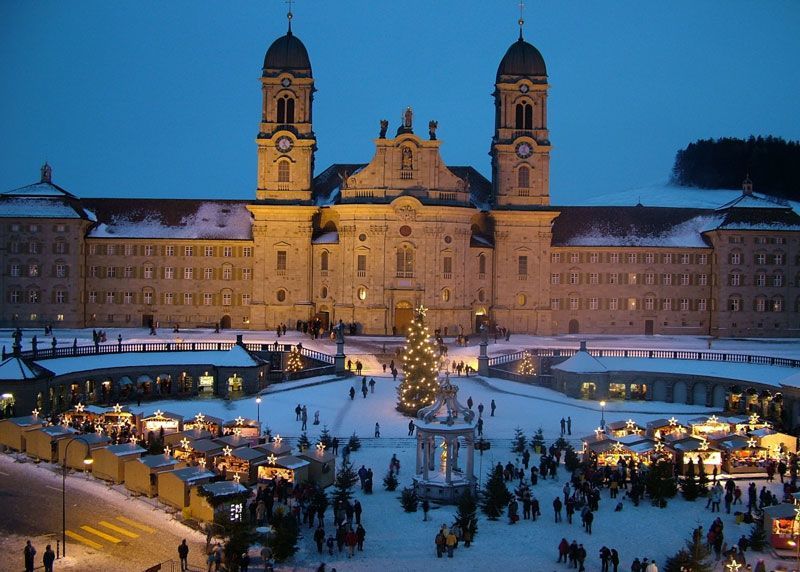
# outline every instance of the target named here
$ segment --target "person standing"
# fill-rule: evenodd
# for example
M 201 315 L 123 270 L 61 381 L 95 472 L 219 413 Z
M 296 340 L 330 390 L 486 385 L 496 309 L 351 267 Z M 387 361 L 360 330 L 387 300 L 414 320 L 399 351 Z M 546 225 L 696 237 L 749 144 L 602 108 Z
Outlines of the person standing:
M 345 543 L 348 548 L 348 558 L 352 558 L 354 556 L 357 543 L 357 536 L 351 527 L 345 535 Z
M 457 543 L 457 537 L 451 529 L 446 537 L 446 543 L 448 559 L 453 557 L 453 553 Z
M 188 558 L 189 548 L 186 539 L 183 539 L 181 543 L 178 547 L 178 552 L 180 564 L 180 568 L 181 572 L 185 572 L 188 568 Z
M 376 421 L 374 434 L 375 438 L 380 438 L 380 426 L 378 422 L 377 423 Z
M 478 406 L 479 418 L 481 418 L 484 410 L 484 406 L 481 402 Z
M 301 417 L 302 425 L 301 430 L 305 431 L 306 429 L 307 431 L 307 421 L 308 417 L 307 406 L 303 405 L 301 412 Z
M 570 435 L 571 435 L 571 424 L 572 426 L 571 418 L 572 417 L 568 416 L 567 421 L 567 434 Z
M 560 421 L 560 432 L 562 437 L 563 437 L 565 433 L 566 423 L 565 419 L 562 417 Z
M 53 566 L 56 555 L 49 544 L 46 547 L 45 553 L 43 555 L 43 564 L 45 572 L 53 572 Z
M 422 507 L 424 515 L 423 521 L 427 521 L 428 519 L 428 513 L 430 509 L 430 505 L 428 499 L 424 499 L 422 503 Z
M 482 437 L 483 433 L 483 419 L 479 417 L 478 421 L 477 422 L 477 433 L 479 437 Z
M 353 513 L 355 517 L 356 523 L 357 525 L 361 525 L 361 516 L 363 509 L 361 503 L 356 499 L 353 506 Z
M 415 426 L 413 419 L 409 421 L 408 428 L 408 436 L 413 436 L 414 432 Z
M 374 379 L 375 378 L 370 378 L 369 384 L 370 390 L 370 392 L 374 394 L 374 391 L 376 383 Z
M 322 526 L 318 526 L 314 534 L 314 540 L 318 549 L 318 553 L 322 554 L 323 548 L 323 543 L 325 540 L 325 532 Z M 330 548 L 332 553 L 332 547 L 333 543 L 332 542 Z
M 366 532 L 363 526 L 359 523 L 358 523 L 356 531 L 357 542 L 357 546 L 359 551 L 363 551 L 363 546 L 365 538 Z
M 492 399 L 490 405 L 490 407 L 491 411 L 490 416 L 494 416 L 495 415 L 496 405 L 494 399 Z
M 33 546 L 30 540 L 28 540 L 24 549 L 25 572 L 33 572 L 34 568 L 34 559 L 36 554 L 36 550 Z

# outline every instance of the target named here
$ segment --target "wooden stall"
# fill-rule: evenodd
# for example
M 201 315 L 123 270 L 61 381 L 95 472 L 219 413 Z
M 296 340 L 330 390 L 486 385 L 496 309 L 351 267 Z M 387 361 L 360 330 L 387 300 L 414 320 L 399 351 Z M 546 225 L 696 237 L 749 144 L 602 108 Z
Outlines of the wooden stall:
M 127 464 L 125 468 L 125 487 L 130 491 L 152 497 L 158 495 L 158 473 L 165 472 L 181 468 L 185 465 L 178 460 L 166 455 L 147 455 L 136 459 Z
M 26 438 L 29 431 L 39 428 L 45 425 L 45 421 L 39 416 L 24 416 L 0 420 L 0 445 L 18 452 L 25 452 L 26 448 Z
M 214 472 L 197 467 L 186 467 L 174 470 L 161 472 L 157 476 L 158 486 L 158 498 L 164 503 L 177 509 L 181 510 L 189 505 L 190 490 L 192 486 L 209 483 L 215 476 Z
M 247 487 L 232 481 L 220 481 L 192 487 L 190 492 L 189 515 L 201 522 L 215 522 L 219 524 L 241 523 L 249 518 L 245 511 L 246 502 L 251 493 Z
M 77 432 L 74 429 L 61 426 L 61 425 L 34 428 L 26 433 L 26 453 L 29 457 L 52 463 L 58 461 L 58 442 L 62 439 L 72 436 Z
M 701 462 L 707 475 L 711 476 L 716 468 L 718 474 L 722 464 L 722 456 L 721 451 L 707 440 L 694 437 L 687 437 L 687 438 L 672 440 L 667 440 L 667 447 L 673 451 L 675 455 L 678 471 L 681 475 L 685 475 L 686 467 L 690 460 L 694 463 L 696 469 Z
M 691 436 L 699 438 L 704 438 L 709 440 L 718 439 L 727 436 L 733 431 L 733 427 L 726 418 L 721 418 L 714 415 L 707 417 L 701 417 L 695 418 L 689 421 Z
M 795 520 L 796 514 L 794 505 L 786 503 L 770 506 L 763 508 L 764 518 L 764 528 L 768 537 L 769 542 L 773 549 L 796 551 L 796 543 L 798 539 L 798 528 Z
M 111 445 L 92 450 L 92 471 L 94 476 L 101 479 L 110 481 L 116 484 L 123 483 L 125 479 L 126 466 L 132 461 L 138 459 L 147 452 L 146 450 L 132 443 L 122 443 L 124 444 Z
M 223 454 L 216 457 L 214 462 L 217 473 L 225 475 L 226 479 L 232 479 L 249 486 L 257 482 L 258 476 L 258 467 L 267 462 L 268 455 L 259 449 L 247 447 L 242 447 L 235 449 L 226 448 L 223 449 Z
M 187 429 L 184 424 L 184 430 L 179 432 L 167 434 L 164 437 L 164 444 L 170 447 L 174 448 L 182 443 L 186 439 L 189 444 L 193 443 L 198 440 L 205 439 L 210 439 L 217 435 L 205 429 L 195 428 Z
M 260 427 L 257 421 L 253 419 L 248 419 L 241 417 L 237 417 L 236 419 L 228 421 L 223 424 L 223 435 L 237 435 L 249 439 L 252 445 L 258 444 L 261 433 Z
M 615 438 L 624 437 L 628 435 L 643 435 L 645 431 L 645 427 L 641 426 L 631 419 L 624 421 L 617 421 L 606 424 L 606 432 L 610 438 Z
M 770 428 L 762 428 L 753 430 L 748 433 L 751 437 L 756 438 L 759 446 L 769 451 L 770 456 L 775 459 L 788 454 L 793 454 L 797 452 L 797 437 L 783 433 L 778 432 Z
M 291 454 L 292 448 L 285 440 L 281 440 L 279 441 L 274 441 L 262 444 L 254 447 L 256 449 L 263 451 L 268 455 L 275 455 L 276 457 L 280 457 Z
M 181 431 L 183 428 L 183 416 L 177 414 L 159 410 L 156 410 L 152 415 L 144 417 L 140 420 L 140 433 L 146 437 L 151 431 L 157 436 L 163 428 L 164 435 Z
M 296 455 L 300 459 L 309 462 L 308 473 L 308 479 L 312 482 L 324 488 L 332 484 L 335 480 L 336 466 L 336 458 L 334 454 L 327 450 L 322 450 L 318 448 L 312 448 Z
M 216 442 L 222 445 L 223 447 L 228 446 L 234 449 L 238 449 L 236 448 L 251 446 L 253 443 L 252 439 L 241 436 L 231 434 L 221 437 L 213 439 Z
M 207 431 L 211 433 L 213 437 L 217 437 L 222 436 L 222 429 L 224 422 L 222 418 L 206 415 L 202 413 L 198 413 L 193 417 L 184 420 L 184 430 L 191 430 L 198 429 Z
M 690 433 L 690 429 L 688 425 L 681 424 L 676 418 L 673 417 L 668 419 L 666 418 L 657 419 L 647 423 L 645 434 L 654 439 L 665 439 L 670 436 L 673 436 L 673 440 L 675 439 L 688 437 Z
M 223 445 L 211 439 L 201 439 L 190 443 L 180 442 L 176 444 L 172 454 L 178 459 L 182 460 L 188 464 L 198 464 L 203 467 L 213 468 L 215 457 L 222 454 L 223 449 Z
M 272 480 L 278 478 L 291 483 L 301 483 L 309 480 L 309 470 L 310 462 L 290 455 L 286 455 L 281 457 L 269 457 L 266 463 L 259 465 L 257 476 L 259 481 Z
M 66 461 L 67 467 L 78 470 L 86 470 L 91 467 L 84 462 L 87 457 L 87 453 L 91 454 L 96 449 L 110 445 L 111 441 L 108 437 L 94 433 L 86 433 L 79 435 L 75 435 L 59 440 L 58 445 L 58 458 L 60 463 L 64 464 L 65 454 L 68 454 Z M 71 445 L 73 441 L 78 441 Z
M 730 474 L 765 473 L 769 450 L 759 446 L 757 438 L 738 435 L 731 435 L 713 442 L 722 452 L 722 469 Z

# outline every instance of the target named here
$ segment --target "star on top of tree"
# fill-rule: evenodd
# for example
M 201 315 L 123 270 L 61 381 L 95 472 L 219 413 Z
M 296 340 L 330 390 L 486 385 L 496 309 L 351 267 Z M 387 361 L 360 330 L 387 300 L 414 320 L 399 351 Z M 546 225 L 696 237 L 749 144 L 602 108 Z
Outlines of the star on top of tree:
M 83 413 L 85 409 L 85 405 L 79 402 L 75 406 L 75 411 L 79 413 Z
M 425 317 L 428 310 L 428 308 L 425 308 L 423 304 L 420 304 L 417 308 L 416 310 L 419 315 L 423 317 Z
M 223 454 L 226 456 L 231 456 L 232 450 L 233 449 L 229 446 L 227 446 L 223 448 Z
M 118 414 L 122 412 L 123 406 L 122 406 L 118 403 L 112 407 L 113 411 L 113 412 Z

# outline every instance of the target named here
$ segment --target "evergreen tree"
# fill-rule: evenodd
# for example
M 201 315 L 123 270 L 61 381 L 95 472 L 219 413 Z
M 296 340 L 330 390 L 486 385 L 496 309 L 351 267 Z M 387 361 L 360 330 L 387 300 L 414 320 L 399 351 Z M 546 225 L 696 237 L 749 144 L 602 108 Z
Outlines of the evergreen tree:
M 334 491 L 332 496 L 335 503 L 343 503 L 352 497 L 352 490 L 359 478 L 348 458 L 343 462 L 336 476 L 334 484 Z
M 288 374 L 292 374 L 303 370 L 303 359 L 301 355 L 296 346 L 293 346 L 287 358 L 285 369 Z
M 663 460 L 658 460 L 652 464 L 648 472 L 645 485 L 648 494 L 655 505 L 665 509 L 667 505 L 667 499 L 674 497 L 677 492 L 677 486 L 675 482 L 672 464 Z
M 545 443 L 542 429 L 543 428 L 539 427 L 534 435 L 531 440 L 531 446 L 537 453 L 541 453 L 544 449 Z
M 406 513 L 407 512 L 416 512 L 418 507 L 418 498 L 415 491 L 412 487 L 407 487 L 402 490 L 401 497 L 401 503 Z
M 535 364 L 530 353 L 526 350 L 524 351 L 522 359 L 519 364 L 518 369 L 518 373 L 522 375 L 529 376 L 535 375 L 536 371 Z
M 695 467 L 694 462 L 690 459 L 685 468 L 685 474 L 680 481 L 680 485 L 683 497 L 688 501 L 693 501 L 700 495 L 700 488 L 696 478 L 695 477 Z
M 387 473 L 383 480 L 384 486 L 387 491 L 395 491 L 398 485 L 398 480 L 396 476 L 394 471 L 390 469 Z
M 521 454 L 526 450 L 527 446 L 527 439 L 524 434 L 522 428 L 516 427 L 514 431 L 515 433 L 514 439 L 512 447 L 512 452 L 519 454 Z
M 708 494 L 709 490 L 709 482 L 702 457 L 697 465 L 698 479 L 698 495 L 704 497 Z
M 563 437 L 558 437 L 554 443 L 554 446 L 558 449 L 564 451 L 570 446 L 569 442 Z
M 348 447 L 351 452 L 358 451 L 361 447 L 361 443 L 359 438 L 354 431 L 350 437 L 348 441 Z
M 306 432 L 303 432 L 298 439 L 297 446 L 299 451 L 302 452 L 308 450 L 311 445 Z
M 749 537 L 750 545 L 750 549 L 756 551 L 763 551 L 767 542 L 766 533 L 762 523 L 757 522 L 754 526 Z
M 505 484 L 502 465 L 499 462 L 495 467 L 491 469 L 483 493 L 482 509 L 490 520 L 496 520 L 502 515 L 512 496 Z
M 330 504 L 327 495 L 322 487 L 316 486 L 310 502 L 310 506 L 309 506 L 311 513 L 310 520 L 312 521 L 319 511 L 321 511 L 323 515 Z
M 272 526 L 274 531 L 269 543 L 274 555 L 275 559 L 280 562 L 284 561 L 291 557 L 297 550 L 297 542 L 299 534 L 299 526 L 294 516 L 288 511 L 280 509 L 273 514 Z
M 471 532 L 473 539 L 478 530 L 477 521 L 477 500 L 470 487 L 459 497 L 457 505 L 457 511 L 455 519 L 456 524 L 458 524 L 462 530 Z
M 397 389 L 398 396 L 397 409 L 404 414 L 413 416 L 423 407 L 433 404 L 438 386 L 438 358 L 434 344 L 425 325 L 425 309 L 420 307 L 416 312 L 407 332 L 405 345 L 402 356 L 403 378 Z
M 564 451 L 564 461 L 566 469 L 571 472 L 579 468 L 582 462 L 580 457 L 572 446 L 568 444 Z
M 317 442 L 321 442 L 324 445 L 326 449 L 332 448 L 332 437 L 329 430 L 328 431 L 327 425 L 324 425 Z
M 713 568 L 710 558 L 710 551 L 707 547 L 701 534 L 699 529 L 695 529 L 690 539 L 686 541 L 686 546 L 680 550 L 673 556 L 667 559 L 666 563 L 663 569 L 664 572 L 684 572 L 684 570 L 688 570 L 692 572 L 712 572 Z

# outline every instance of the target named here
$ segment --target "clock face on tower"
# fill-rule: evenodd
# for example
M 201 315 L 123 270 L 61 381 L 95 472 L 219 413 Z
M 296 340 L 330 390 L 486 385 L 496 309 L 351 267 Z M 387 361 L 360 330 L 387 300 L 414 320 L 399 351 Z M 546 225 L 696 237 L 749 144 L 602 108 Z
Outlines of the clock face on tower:
M 524 159 L 530 157 L 532 154 L 532 148 L 530 144 L 525 142 L 521 142 L 516 147 L 516 153 L 518 157 Z
M 293 142 L 289 137 L 283 136 L 277 140 L 276 145 L 277 148 L 280 152 L 285 153 L 289 152 L 293 148 Z

